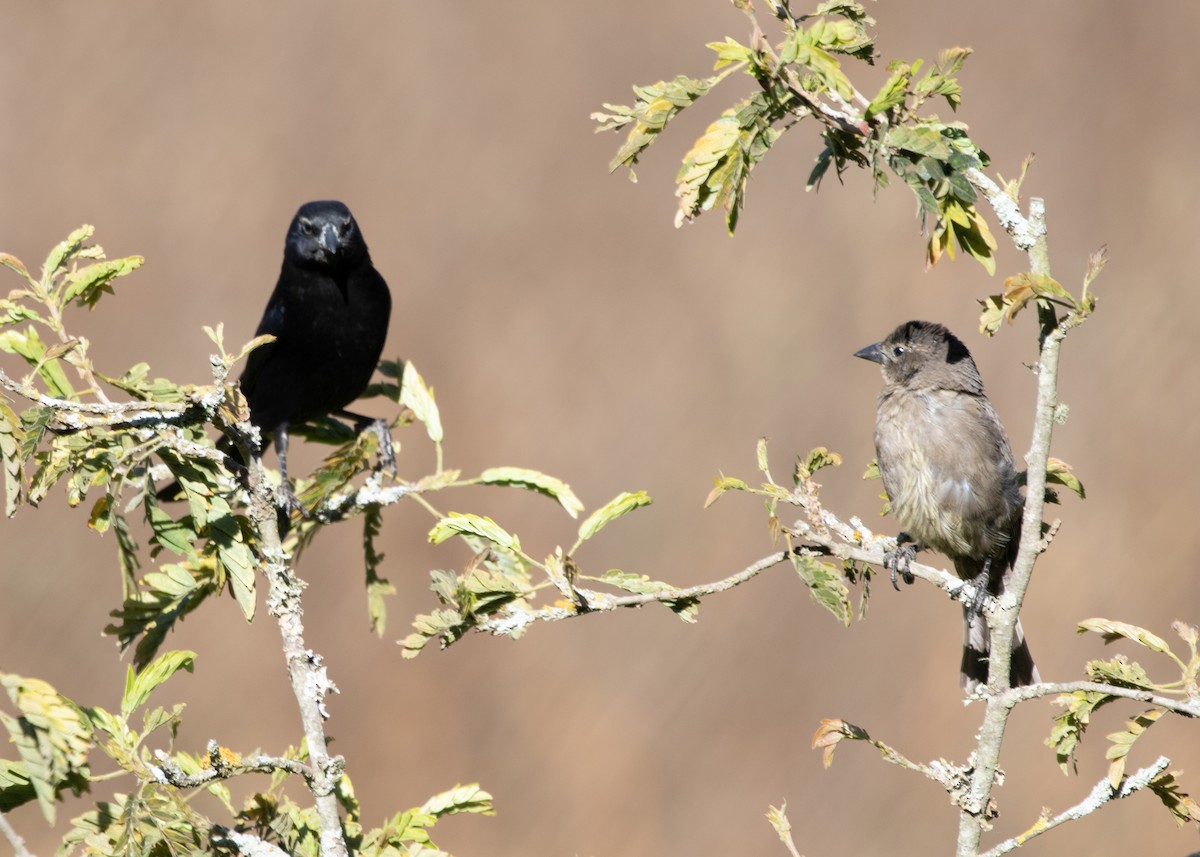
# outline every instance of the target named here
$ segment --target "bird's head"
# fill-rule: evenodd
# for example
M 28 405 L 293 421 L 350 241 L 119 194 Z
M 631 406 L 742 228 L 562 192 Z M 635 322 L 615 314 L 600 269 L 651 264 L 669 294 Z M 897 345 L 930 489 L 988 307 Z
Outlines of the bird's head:
M 286 245 L 286 254 L 292 261 L 304 266 L 329 267 L 341 267 L 357 265 L 367 258 L 367 248 L 357 224 L 348 208 L 339 201 L 313 201 L 305 204 L 298 210 L 289 228 Z
M 889 386 L 902 386 L 912 389 L 931 388 L 959 390 L 974 393 L 982 393 L 983 385 L 976 366 L 966 346 L 941 324 L 922 321 L 910 321 L 898 327 L 884 339 L 857 351 L 854 356 L 880 364 L 885 384 Z

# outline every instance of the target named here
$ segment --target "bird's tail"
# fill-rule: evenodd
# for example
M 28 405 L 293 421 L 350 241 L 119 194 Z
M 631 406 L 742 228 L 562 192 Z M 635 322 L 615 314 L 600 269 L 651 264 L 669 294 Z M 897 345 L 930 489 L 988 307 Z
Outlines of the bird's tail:
M 990 650 L 989 631 L 984 615 L 979 613 L 972 618 L 968 609 L 964 607 L 964 636 L 960 683 L 965 693 L 970 693 L 987 683 Z M 1010 676 L 1010 684 L 1014 687 L 1038 683 L 1041 679 L 1024 636 L 1019 618 L 1014 630 Z

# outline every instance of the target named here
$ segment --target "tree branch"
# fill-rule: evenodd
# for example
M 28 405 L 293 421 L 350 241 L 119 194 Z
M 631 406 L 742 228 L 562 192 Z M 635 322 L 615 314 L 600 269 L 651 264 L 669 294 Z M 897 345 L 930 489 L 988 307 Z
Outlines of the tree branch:
M 13 848 L 15 857 L 35 857 L 28 849 L 24 840 L 11 825 L 4 813 L 0 811 L 0 830 Z
M 259 534 L 264 574 L 269 584 L 267 603 L 269 613 L 276 619 L 283 642 L 283 649 L 292 686 L 299 708 L 311 764 L 311 775 L 307 782 L 315 800 L 320 828 L 321 853 L 329 857 L 347 857 L 348 851 L 342 827 L 335 790 L 344 770 L 344 758 L 329 756 L 323 724 L 328 715 L 324 702 L 326 694 L 338 691 L 327 675 L 321 656 L 306 647 L 303 632 L 301 595 L 304 585 L 294 572 L 282 547 L 274 489 L 268 480 L 260 457 L 243 450 L 250 462 L 248 471 L 250 497 L 249 516 Z
M 1181 700 L 1157 694 L 1149 690 L 1124 687 L 1089 681 L 1072 681 L 1074 682 L 1042 683 L 1009 689 L 995 697 L 999 703 L 1011 709 L 1021 702 L 1049 696 L 1079 692 L 1092 692 L 1151 704 L 1189 718 L 1200 718 L 1200 697 L 1191 697 Z
M 1086 799 L 1051 819 L 1043 818 L 1026 832 L 1002 842 L 979 857 L 999 857 L 1023 845 L 1032 839 L 1068 821 L 1077 820 L 1095 811 L 1109 801 L 1126 797 L 1144 788 L 1170 765 L 1169 759 L 1161 756 L 1154 763 L 1124 778 L 1119 787 L 1114 788 L 1106 778 L 1098 782 Z
M 0 369 L 0 386 L 26 399 L 53 410 L 59 425 L 51 430 L 68 432 L 97 428 L 125 429 L 163 427 L 169 425 L 179 425 L 204 421 L 212 414 L 224 399 L 224 391 L 219 387 L 202 388 L 200 394 L 179 403 L 151 402 L 137 400 L 115 403 L 106 400 L 102 403 L 80 402 L 44 395 L 31 384 L 15 380 Z
M 958 857 L 972 857 L 978 853 L 980 840 L 985 824 L 984 809 L 989 803 L 1007 722 L 1012 709 L 1003 695 L 1009 687 L 1013 634 L 1036 559 L 1043 549 L 1042 530 L 1047 464 L 1057 405 L 1057 381 L 1060 346 L 1068 328 L 1063 324 L 1056 324 L 1041 337 L 1041 348 L 1037 371 L 1037 401 L 1030 449 L 1025 458 L 1027 469 L 1026 493 L 1018 552 L 1013 568 L 1007 577 L 999 609 L 989 617 L 990 639 L 988 698 L 976 748 L 969 800 L 961 812 L 957 848 Z M 1044 201 L 1036 198 L 1030 201 L 1028 225 L 1035 242 L 1027 251 L 1033 274 L 1050 275 Z
M 220 745 L 214 740 L 210 740 L 207 749 L 210 766 L 196 774 L 188 774 L 166 753 L 160 750 L 155 752 L 155 757 L 161 765 L 153 771 L 158 781 L 182 789 L 195 789 L 217 781 L 229 779 L 248 773 L 273 773 L 279 769 L 302 777 L 312 786 L 313 769 L 298 760 L 259 754 L 236 762 L 231 762 L 224 757 Z
M 538 621 L 559 621 L 593 613 L 611 612 L 617 609 L 639 607 L 653 603 L 665 603 L 684 602 L 731 589 L 755 577 L 763 571 L 789 559 L 789 551 L 779 551 L 755 562 L 741 571 L 715 582 L 682 589 L 668 589 L 652 592 L 618 596 L 573 586 L 572 591 L 580 597 L 575 602 L 581 606 L 577 608 L 550 606 L 531 611 L 520 611 L 509 608 L 499 611 L 495 617 L 483 620 L 475 626 L 477 630 L 499 636 L 508 636 Z

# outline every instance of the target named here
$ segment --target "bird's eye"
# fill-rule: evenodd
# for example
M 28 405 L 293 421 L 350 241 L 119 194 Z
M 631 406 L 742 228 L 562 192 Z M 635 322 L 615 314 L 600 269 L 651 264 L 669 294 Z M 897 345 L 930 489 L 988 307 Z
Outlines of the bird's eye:
M 315 226 L 311 221 L 305 220 L 301 220 L 299 224 L 302 233 L 307 236 L 312 236 L 316 234 L 316 230 Z
M 893 355 L 897 357 L 902 356 L 905 352 L 905 348 L 900 345 L 896 345 L 893 349 Z

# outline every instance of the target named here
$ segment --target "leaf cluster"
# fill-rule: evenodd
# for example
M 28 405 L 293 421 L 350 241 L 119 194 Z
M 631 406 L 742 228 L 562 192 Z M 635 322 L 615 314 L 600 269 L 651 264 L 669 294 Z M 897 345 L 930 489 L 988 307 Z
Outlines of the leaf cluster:
M 1149 652 L 1164 656 L 1179 670 L 1179 678 L 1169 681 L 1154 681 L 1142 665 L 1121 654 L 1107 661 L 1095 660 L 1088 663 L 1086 673 L 1091 680 L 1116 687 L 1141 690 L 1160 695 L 1193 699 L 1200 695 L 1200 656 L 1197 651 L 1198 634 L 1196 627 L 1177 622 L 1172 626 L 1188 650 L 1185 656 L 1177 655 L 1164 638 L 1145 629 L 1125 622 L 1094 618 L 1078 623 L 1078 633 L 1099 633 L 1106 643 L 1121 640 L 1133 642 Z M 1065 710 L 1058 715 L 1046 744 L 1054 750 L 1059 764 L 1065 774 L 1075 769 L 1078 746 L 1095 711 L 1122 697 L 1096 690 L 1077 690 L 1059 696 L 1055 702 Z M 1124 729 L 1108 735 L 1109 782 L 1115 789 L 1125 775 L 1127 759 L 1135 744 L 1166 712 L 1166 708 L 1155 706 L 1128 720 Z M 1148 785 L 1160 798 L 1178 824 L 1200 821 L 1200 805 L 1182 791 L 1178 780 L 1179 772 L 1163 772 Z
M 706 508 L 728 491 L 739 491 L 762 497 L 768 518 L 768 526 L 773 539 L 784 533 L 787 538 L 789 556 L 798 575 L 816 602 L 828 611 L 844 625 L 849 625 L 852 612 L 848 583 L 868 579 L 869 569 L 851 561 L 835 564 L 821 558 L 808 549 L 791 545 L 791 533 L 782 523 L 779 516 L 779 503 L 803 509 L 810 518 L 820 520 L 819 485 L 812 477 L 820 470 L 841 465 L 842 456 L 823 447 L 816 447 L 804 456 L 798 456 L 792 471 L 791 487 L 784 487 L 772 477 L 768 460 L 768 445 L 765 438 L 758 441 L 756 457 L 758 468 L 765 480 L 755 487 L 738 478 L 719 475 L 705 503 Z M 859 610 L 860 616 L 865 614 L 870 589 L 864 584 Z
M 732 38 L 707 45 L 716 54 L 715 75 L 701 79 L 681 75 L 668 82 L 633 88 L 637 99 L 633 106 L 604 104 L 605 111 L 592 114 L 599 131 L 629 129 L 609 168 L 629 167 L 631 178 L 639 157 L 682 110 L 713 93 L 717 86 L 737 71 L 752 79 L 757 90 L 726 107 L 685 154 L 676 179 L 677 227 L 717 207 L 724 209 L 729 233 L 736 231 L 752 171 L 784 134 L 806 119 L 817 124 L 822 145 L 806 183 L 809 189 L 817 188 L 832 166 L 839 178 L 851 164 L 870 169 L 876 189 L 886 186 L 893 175 L 914 192 L 918 213 L 927 233 L 926 258 L 930 267 L 959 247 L 994 274 L 996 241 L 977 209 L 973 175 L 988 165 L 988 156 L 971 140 L 965 123 L 949 122 L 923 110 L 931 100 L 943 99 L 952 111 L 960 106 L 962 90 L 956 78 L 971 51 L 957 47 L 946 50 L 926 70 L 924 60 L 891 62 L 888 79 L 871 98 L 853 83 L 847 67 L 855 63 L 874 64 L 877 57 L 871 29 L 875 23 L 859 2 L 822 2 L 811 15 L 797 15 L 782 0 L 766 0 L 779 34 L 775 41 L 767 39 L 751 0 L 734 3 L 751 20 L 752 36 L 746 44 Z
M 135 788 L 98 803 L 95 808 L 73 819 L 62 849 L 81 848 L 90 855 L 239 853 L 235 837 L 245 834 L 290 854 L 318 856 L 320 837 L 314 810 L 300 806 L 286 794 L 285 786 L 308 761 L 306 748 L 290 748 L 275 760 L 256 754 L 244 755 L 213 743 L 202 757 L 172 748 L 182 720 L 183 706 L 147 707 L 150 694 L 180 670 L 192 671 L 196 654 L 176 650 L 161 655 L 139 672 L 130 667 L 119 711 L 80 706 L 43 681 L 0 672 L 0 681 L 17 713 L 0 712 L 0 717 L 20 755 L 18 760 L 0 760 L 0 812 L 37 799 L 48 821 L 54 823 L 57 796 L 66 789 L 78 794 L 89 788 L 89 780 L 107 778 L 113 774 L 91 775 L 91 758 L 102 755 L 117 773 L 131 776 Z M 349 778 L 343 775 L 335 791 L 345 815 L 344 830 L 357 854 L 396 857 L 439 854 L 429 834 L 439 818 L 458 813 L 493 814 L 492 797 L 477 785 L 459 786 L 432 797 L 421 806 L 398 813 L 378 828 L 364 828 Z M 246 773 L 268 774 L 267 788 L 250 794 L 239 808 L 234 805 L 227 779 Z M 229 826 L 214 823 L 194 808 L 193 795 L 205 791 L 230 815 Z M 166 749 L 151 747 L 165 741 Z
M 227 849 L 241 829 L 292 853 L 316 853 L 319 838 L 314 808 L 302 808 L 277 789 L 308 758 L 304 752 L 286 754 L 273 764 L 213 748 L 209 756 L 149 755 L 142 741 L 165 730 L 173 739 L 182 707 L 141 711 L 149 693 L 179 668 L 191 669 L 193 653 L 159 652 L 174 625 L 216 595 L 229 593 L 248 622 L 256 612 L 259 572 L 269 565 L 251 508 L 242 461 L 257 461 L 260 444 L 239 389 L 227 380 L 236 363 L 271 337 L 260 337 L 232 352 L 226 350 L 222 327 L 204 328 L 215 346 L 211 385 L 184 385 L 152 376 L 144 363 L 110 376 L 95 368 L 85 339 L 68 334 L 65 314 L 73 306 L 92 308 L 116 281 L 141 265 L 140 256 L 109 262 L 84 226 L 52 250 L 37 279 L 12 255 L 0 254 L 0 262 L 23 280 L 0 304 L 0 350 L 23 359 L 28 371 L 15 378 L 0 370 L 0 441 L 7 515 L 43 501 L 57 485 L 65 485 L 69 505 L 91 502 L 88 525 L 99 534 L 113 533 L 125 595 L 106 632 L 135 654 L 120 714 L 78 707 L 39 680 L 1 675 L 18 712 L 0 714 L 20 758 L 0 761 L 0 809 L 37 799 L 51 821 L 59 792 L 88 788 L 88 752 L 100 748 L 137 785 L 77 819 L 65 845 L 82 845 L 93 852 L 188 853 Z M 566 482 L 527 468 L 493 467 L 470 479 L 443 467 L 443 430 L 433 390 L 410 363 L 386 359 L 366 395 L 386 397 L 397 409 L 389 430 L 419 422 L 434 450 L 434 472 L 410 480 L 378 471 L 379 432 L 354 432 L 333 419 L 296 427 L 296 434 L 334 446 L 319 468 L 294 483 L 304 509 L 289 516 L 279 501 L 283 552 L 295 559 L 325 526 L 361 514 L 369 621 L 375 633 L 384 633 L 386 596 L 395 591 L 382 575 L 384 556 L 377 547 L 383 507 L 409 497 L 441 519 L 426 497 L 451 488 L 477 484 L 515 488 L 551 497 L 573 518 L 584 509 Z M 427 833 L 437 817 L 456 812 L 490 812 L 490 798 L 476 787 L 458 787 L 372 831 L 361 828 L 347 779 L 339 786 L 348 837 L 366 853 L 437 853 Z M 494 558 L 475 563 L 462 586 L 446 584 L 438 591 L 484 616 L 521 593 L 506 580 L 522 561 L 518 538 L 487 527 L 484 516 L 465 515 L 435 528 L 439 540 L 458 536 L 480 552 L 492 537 L 511 543 L 502 574 L 493 573 Z M 179 778 L 210 776 L 203 787 L 221 799 L 234 818 L 234 830 L 219 828 L 192 809 Z M 222 779 L 268 769 L 275 763 L 272 786 L 235 813 Z M 590 516 L 581 531 L 580 543 L 637 504 Z

